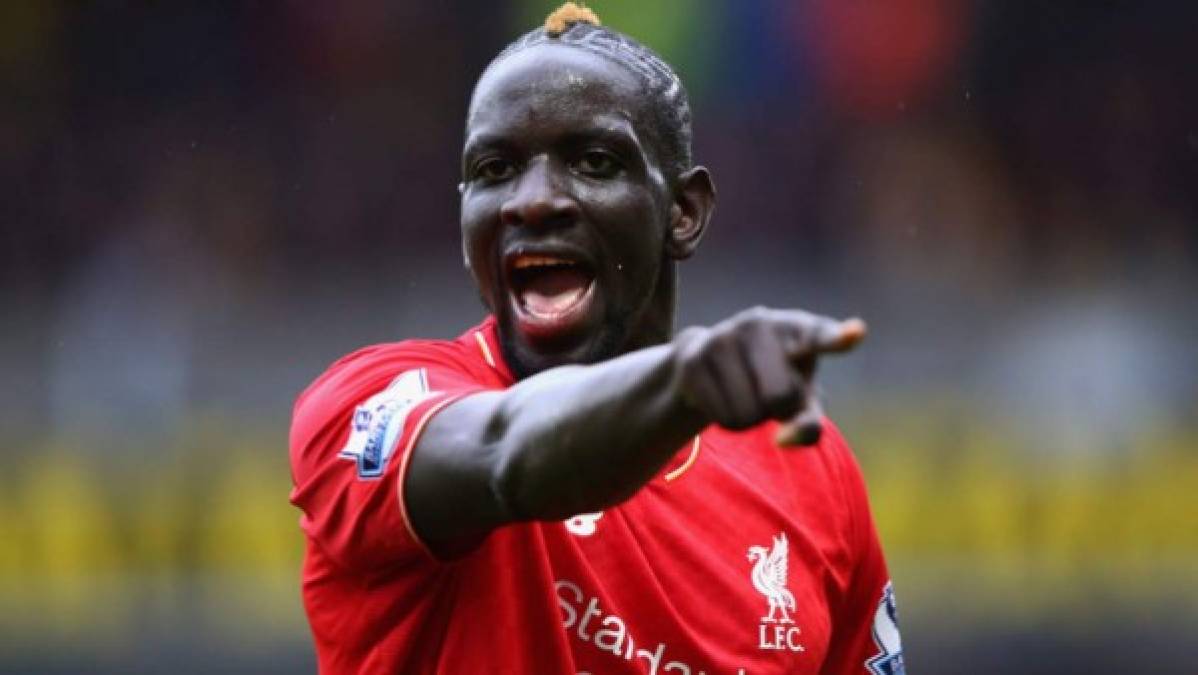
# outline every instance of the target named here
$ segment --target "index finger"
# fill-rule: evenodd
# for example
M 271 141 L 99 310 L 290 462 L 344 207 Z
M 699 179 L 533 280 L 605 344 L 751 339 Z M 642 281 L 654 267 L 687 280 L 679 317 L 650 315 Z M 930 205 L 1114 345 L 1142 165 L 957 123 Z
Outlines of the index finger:
M 836 322 L 832 332 L 820 346 L 819 350 L 825 352 L 839 353 L 849 351 L 856 347 L 866 336 L 868 329 L 864 320 L 858 317 L 852 317 L 847 319 Z
M 867 333 L 867 326 L 862 319 L 855 317 L 843 320 L 817 315 L 797 310 L 779 311 L 777 317 L 787 336 L 787 352 L 791 360 L 798 360 L 820 353 L 843 353 L 851 350 L 864 339 Z

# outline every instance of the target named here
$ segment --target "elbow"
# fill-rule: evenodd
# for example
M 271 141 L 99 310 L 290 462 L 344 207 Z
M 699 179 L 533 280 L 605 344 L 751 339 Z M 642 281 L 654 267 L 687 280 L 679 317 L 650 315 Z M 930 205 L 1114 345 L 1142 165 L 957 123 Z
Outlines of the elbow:
M 493 412 L 484 430 L 482 441 L 489 449 L 490 465 L 489 487 L 491 495 L 502 524 L 524 521 L 529 519 L 527 506 L 524 502 L 525 478 L 526 471 L 521 453 L 512 439 L 510 421 L 512 416 L 509 405 L 499 405 Z
M 544 405 L 530 405 L 529 394 L 538 391 L 528 389 L 525 382 L 518 392 L 510 389 L 493 411 L 484 431 L 483 441 L 490 449 L 490 487 L 493 500 L 504 523 L 511 523 L 555 519 L 561 505 L 556 502 L 561 498 L 560 471 L 555 469 L 563 454 L 553 451 L 556 447 L 552 422 Z
M 506 523 L 522 522 L 535 519 L 537 511 L 536 505 L 530 497 L 528 472 L 518 453 L 512 452 L 501 443 L 495 452 L 496 460 L 493 464 L 490 480 L 491 493 L 502 519 Z
M 567 468 L 545 462 L 546 458 L 533 453 L 514 451 L 503 448 L 498 451 L 491 477 L 492 494 L 505 523 L 510 523 L 540 520 L 561 520 L 575 515 L 605 508 L 615 502 L 598 497 L 592 489 L 593 485 L 586 485 L 571 477 L 581 475 L 575 467 Z
M 564 442 L 558 426 L 554 405 L 528 406 L 527 397 L 508 395 L 495 410 L 486 428 L 483 441 L 491 448 L 490 485 L 492 496 L 504 521 L 508 523 L 566 518 L 587 510 L 578 506 L 585 498 L 580 492 L 577 476 L 582 475 L 574 461 L 574 449 Z

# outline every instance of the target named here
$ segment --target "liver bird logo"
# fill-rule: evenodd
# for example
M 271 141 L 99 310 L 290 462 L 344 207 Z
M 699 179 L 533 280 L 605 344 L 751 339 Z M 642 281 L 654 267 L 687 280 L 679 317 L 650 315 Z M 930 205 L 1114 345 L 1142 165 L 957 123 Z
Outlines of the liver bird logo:
M 747 555 L 748 560 L 755 563 L 751 573 L 751 580 L 755 589 L 766 597 L 769 603 L 768 614 L 760 619 L 764 623 L 774 623 L 789 624 L 794 623 L 787 612 L 796 610 L 796 602 L 792 593 L 786 588 L 788 571 L 788 541 L 784 532 L 773 538 L 772 548 L 768 552 L 764 546 L 750 546 Z M 775 617 L 780 612 L 780 617 Z

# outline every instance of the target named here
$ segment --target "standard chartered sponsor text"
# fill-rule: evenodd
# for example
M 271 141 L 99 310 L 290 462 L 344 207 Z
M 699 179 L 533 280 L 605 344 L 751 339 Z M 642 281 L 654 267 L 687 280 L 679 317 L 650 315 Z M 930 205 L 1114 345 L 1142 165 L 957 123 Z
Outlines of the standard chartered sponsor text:
M 669 659 L 669 647 L 664 643 L 659 641 L 653 649 L 637 648 L 637 642 L 624 619 L 614 614 L 606 614 L 600 605 L 597 597 L 588 597 L 577 584 L 565 579 L 555 582 L 555 589 L 562 614 L 563 627 L 572 637 L 610 654 L 614 658 L 621 658 L 627 661 L 642 660 L 649 668 L 645 671 L 650 675 L 674 673 L 678 675 L 717 675 L 715 671 L 700 669 L 690 663 Z M 738 668 L 734 675 L 749 675 L 744 668 Z

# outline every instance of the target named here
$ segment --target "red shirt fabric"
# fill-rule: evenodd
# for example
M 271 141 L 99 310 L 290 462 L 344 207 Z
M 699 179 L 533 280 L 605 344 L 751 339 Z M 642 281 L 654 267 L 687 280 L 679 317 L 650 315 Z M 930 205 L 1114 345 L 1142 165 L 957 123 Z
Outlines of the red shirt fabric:
M 830 423 L 815 448 L 782 451 L 773 444 L 773 422 L 742 432 L 707 427 L 630 500 L 599 514 L 583 514 L 564 522 L 536 522 L 502 526 L 466 557 L 450 562 L 437 561 L 416 535 L 405 512 L 403 485 L 407 460 L 427 421 L 445 406 L 470 393 L 509 387 L 514 380 L 502 361 L 492 317 L 453 341 L 408 341 L 365 348 L 336 362 L 297 399 L 290 441 L 294 488 L 290 500 L 303 511 L 300 522 L 307 539 L 302 590 L 322 673 L 586 673 L 717 674 L 834 673 L 898 674 L 904 670 L 893 598 L 859 468 L 839 432 Z

